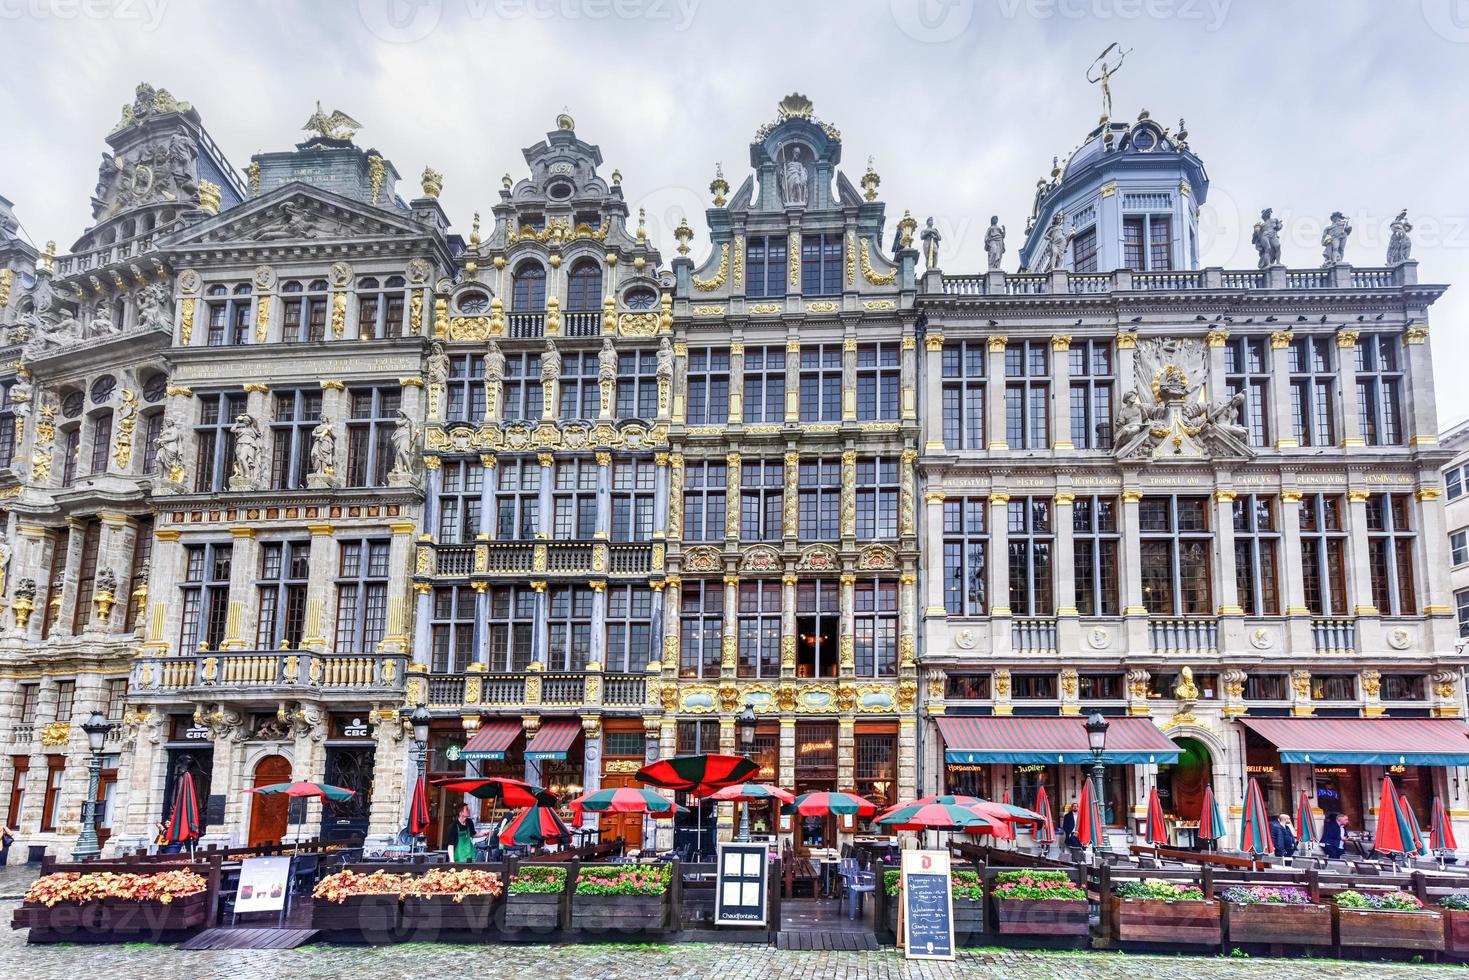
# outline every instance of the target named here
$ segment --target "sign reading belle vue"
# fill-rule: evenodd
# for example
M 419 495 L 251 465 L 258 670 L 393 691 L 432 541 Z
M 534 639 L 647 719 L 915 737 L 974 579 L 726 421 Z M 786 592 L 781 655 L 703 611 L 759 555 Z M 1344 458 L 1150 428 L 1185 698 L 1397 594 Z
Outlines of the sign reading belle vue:
M 766 904 L 768 864 L 768 850 L 765 844 L 721 842 L 719 846 L 716 888 L 716 923 L 722 925 L 763 926 L 766 922 Z
M 946 851 L 902 851 L 902 882 L 901 935 L 906 959 L 956 959 L 952 911 L 950 856 Z

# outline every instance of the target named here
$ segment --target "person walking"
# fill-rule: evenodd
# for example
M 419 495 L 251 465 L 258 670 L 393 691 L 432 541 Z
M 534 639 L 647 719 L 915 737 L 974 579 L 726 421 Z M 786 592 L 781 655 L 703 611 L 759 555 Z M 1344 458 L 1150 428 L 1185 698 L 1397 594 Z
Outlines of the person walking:
M 8 857 L 9 851 L 15 840 L 15 831 L 7 825 L 0 823 L 0 866 L 5 866 L 8 862 Z
M 1347 815 L 1339 813 L 1327 818 L 1322 834 L 1320 842 L 1323 851 L 1328 858 L 1337 859 L 1341 857 L 1344 851 L 1344 844 L 1348 821 Z

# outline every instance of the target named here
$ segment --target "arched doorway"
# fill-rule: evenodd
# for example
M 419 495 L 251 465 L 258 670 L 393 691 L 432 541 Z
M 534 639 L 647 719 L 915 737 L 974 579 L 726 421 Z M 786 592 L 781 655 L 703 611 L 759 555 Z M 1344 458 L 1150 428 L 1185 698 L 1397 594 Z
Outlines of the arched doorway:
M 248 845 L 253 847 L 269 842 L 278 842 L 284 839 L 287 833 L 290 797 L 283 794 L 261 795 L 252 793 L 252 799 L 248 838 Z M 282 755 L 274 754 L 262 758 L 256 765 L 252 782 L 253 788 L 291 781 L 292 769 L 291 762 Z
M 1177 763 L 1159 766 L 1157 786 L 1161 805 L 1165 815 L 1184 823 L 1191 823 L 1198 820 L 1202 812 L 1205 790 L 1212 783 L 1212 759 L 1208 749 L 1200 739 L 1189 737 L 1177 737 L 1173 739 L 1180 751 Z

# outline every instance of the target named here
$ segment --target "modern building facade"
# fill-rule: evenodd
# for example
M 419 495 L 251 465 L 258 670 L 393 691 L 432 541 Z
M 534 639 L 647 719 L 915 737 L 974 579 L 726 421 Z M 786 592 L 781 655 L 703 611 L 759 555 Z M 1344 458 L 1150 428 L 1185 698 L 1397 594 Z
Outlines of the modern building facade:
M 991 223 L 988 272 L 945 274 L 938 231 L 887 211 L 871 166 L 854 181 L 842 167 L 842 135 L 795 94 L 753 136 L 737 188 L 717 169 L 702 230 L 681 223 L 668 262 L 625 202 L 621 174 L 561 116 L 466 237 L 451 231 L 432 168 L 408 201 L 391 160 L 357 143 L 349 117 L 316 113 L 308 140 L 233 168 L 189 104 L 144 84 L 107 139 L 89 227 L 65 253 L 21 242 L 9 202 L 0 200 L 0 493 L 5 539 L 0 548 L 0 806 L 23 844 L 68 851 L 79 829 L 89 760 L 80 722 L 96 710 L 111 722 L 98 793 L 108 848 L 149 842 L 188 772 L 205 803 L 206 839 L 241 843 L 320 833 L 385 843 L 400 832 L 414 775 L 514 774 L 567 794 L 629 782 L 643 763 L 677 753 L 750 750 L 767 780 L 802 791 L 850 789 L 884 803 L 940 790 L 1069 802 L 1078 786 L 1082 713 L 1110 715 L 1108 813 L 1119 830 L 1133 828 L 1154 785 L 1185 830 L 1205 784 L 1232 805 L 1254 775 L 1278 808 L 1302 792 L 1368 826 L 1372 780 L 1394 771 L 1415 808 L 1437 793 L 1467 822 L 1465 762 L 1433 740 L 1466 733 L 1440 474 L 1426 312 L 1445 287 L 1419 284 L 1413 261 L 1356 268 L 1331 249 L 1325 269 L 1286 269 L 1271 252 L 1265 214 L 1260 269 L 1199 268 L 1197 215 L 1210 183 L 1186 136 L 1151 121 L 1104 123 L 1038 187 L 1016 274 L 1004 271 L 1004 226 Z M 647 842 L 641 820 L 607 817 L 600 830 L 648 847 L 732 832 L 733 812 L 706 804 Z M 755 822 L 801 849 L 836 845 L 865 826 L 760 811 Z M 243 790 L 297 777 L 353 787 L 351 802 L 292 810 Z M 422 754 L 404 720 L 420 704 L 433 716 Z M 459 797 L 431 792 L 436 841 Z M 746 747 L 734 719 L 748 705 L 758 720 Z

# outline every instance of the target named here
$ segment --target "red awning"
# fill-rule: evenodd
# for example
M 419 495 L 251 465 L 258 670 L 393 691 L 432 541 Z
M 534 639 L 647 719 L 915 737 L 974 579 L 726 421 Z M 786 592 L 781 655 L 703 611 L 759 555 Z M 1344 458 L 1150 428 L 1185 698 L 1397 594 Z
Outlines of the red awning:
M 461 752 L 461 758 L 468 760 L 503 760 L 508 749 L 522 731 L 522 723 L 517 719 L 497 719 L 484 722 L 466 744 Z
M 1277 747 L 1282 763 L 1386 765 L 1469 765 L 1469 725 L 1457 720 L 1416 718 L 1253 718 L 1240 718 L 1242 723 Z
M 526 760 L 564 760 L 582 729 L 580 719 L 544 719 L 540 728 L 526 746 L 525 755 Z
M 946 742 L 946 762 L 962 764 L 988 763 L 1031 764 L 1083 764 L 1093 761 L 1083 718 L 1076 716 L 1022 717 L 1018 716 L 945 716 L 935 719 Z M 1115 717 L 1109 719 L 1103 761 L 1116 764 L 1174 763 L 1179 755 L 1179 748 L 1160 731 L 1150 719 L 1139 717 Z

